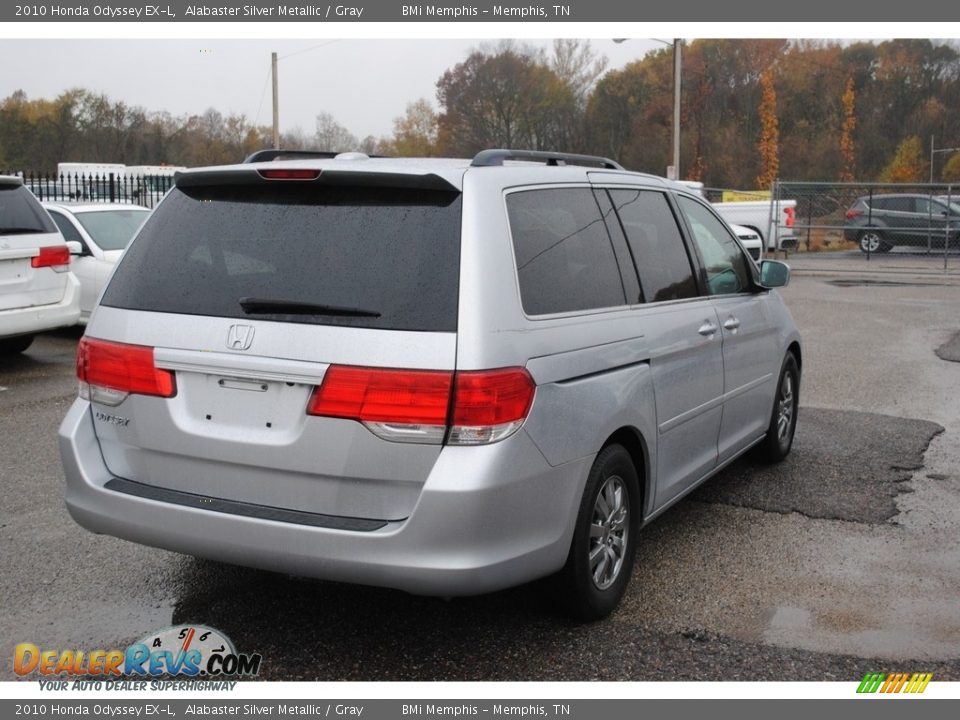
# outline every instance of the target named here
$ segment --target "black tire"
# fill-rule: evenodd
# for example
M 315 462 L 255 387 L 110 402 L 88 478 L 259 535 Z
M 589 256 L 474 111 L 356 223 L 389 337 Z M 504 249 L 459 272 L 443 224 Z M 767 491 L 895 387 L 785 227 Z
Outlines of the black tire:
M 891 245 L 887 242 L 881 232 L 873 228 L 869 228 L 860 232 L 857 240 L 859 248 L 863 253 L 883 253 L 887 252 L 891 249 Z
M 589 473 L 579 509 L 574 534 L 566 564 L 555 579 L 554 588 L 566 612 L 579 620 L 594 621 L 608 616 L 620 603 L 631 576 L 641 513 L 638 475 L 630 455 L 623 446 L 614 444 L 606 447 L 597 455 Z
M 774 398 L 770 421 L 766 435 L 758 447 L 760 457 L 767 462 L 774 463 L 782 461 L 790 452 L 795 434 L 799 405 L 800 374 L 797 362 L 792 352 L 788 352 L 783 361 Z
M 6 339 L 0 341 L 0 355 L 5 354 L 17 354 L 26 351 L 30 346 L 34 339 L 35 335 L 25 335 Z

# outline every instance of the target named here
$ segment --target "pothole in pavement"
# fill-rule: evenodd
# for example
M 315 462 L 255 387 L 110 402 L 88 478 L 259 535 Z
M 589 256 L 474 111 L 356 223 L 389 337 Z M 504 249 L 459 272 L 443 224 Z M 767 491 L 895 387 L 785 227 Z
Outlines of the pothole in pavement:
M 932 439 L 943 431 L 943 427 L 933 422 L 861 412 L 802 407 L 793 448 L 787 459 L 777 465 L 764 465 L 749 456 L 739 460 L 721 472 L 690 496 L 692 500 L 744 507 L 785 514 L 795 512 L 809 517 L 875 524 L 887 522 L 897 514 L 896 497 L 911 490 L 906 483 L 923 465 L 923 456 Z
M 936 355 L 943 360 L 954 362 L 960 362 L 960 331 L 949 340 L 935 350 Z

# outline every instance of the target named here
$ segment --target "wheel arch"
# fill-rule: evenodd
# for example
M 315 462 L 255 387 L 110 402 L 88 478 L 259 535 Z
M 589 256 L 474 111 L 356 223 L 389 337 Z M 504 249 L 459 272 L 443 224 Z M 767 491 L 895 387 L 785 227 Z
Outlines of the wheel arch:
M 798 368 L 802 377 L 802 369 L 803 365 L 802 358 L 802 353 L 800 345 L 795 339 L 787 348 L 787 352 L 792 353 L 796 360 Z
M 654 496 L 651 485 L 652 479 L 650 464 L 650 453 L 645 439 L 640 431 L 633 427 L 624 426 L 612 433 L 603 443 L 601 450 L 611 445 L 618 444 L 624 447 L 630 456 L 639 477 L 640 506 L 642 510 L 641 521 L 650 513 L 646 507 L 647 499 Z

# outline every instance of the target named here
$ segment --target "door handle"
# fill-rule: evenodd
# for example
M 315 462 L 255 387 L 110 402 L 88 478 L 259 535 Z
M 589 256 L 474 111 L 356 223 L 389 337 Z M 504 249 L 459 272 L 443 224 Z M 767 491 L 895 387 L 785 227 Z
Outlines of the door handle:
M 711 336 L 715 334 L 718 330 L 718 326 L 711 321 L 707 320 L 702 324 L 698 330 L 698 333 L 704 336 Z
M 736 317 L 731 316 L 726 320 L 724 321 L 723 326 L 725 329 L 733 331 L 739 328 L 741 323 Z

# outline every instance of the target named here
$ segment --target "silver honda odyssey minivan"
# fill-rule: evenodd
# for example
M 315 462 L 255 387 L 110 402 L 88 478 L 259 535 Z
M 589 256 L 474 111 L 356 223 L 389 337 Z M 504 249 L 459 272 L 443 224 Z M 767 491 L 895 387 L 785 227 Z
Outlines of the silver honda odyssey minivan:
M 79 396 L 59 428 L 68 508 L 75 521 L 93 531 L 207 558 L 295 574 L 445 596 L 483 593 L 551 576 L 568 611 L 589 620 L 614 610 L 627 587 L 640 528 L 732 460 L 751 449 L 771 461 L 783 459 L 791 448 L 797 417 L 802 358 L 799 334 L 775 287 L 786 285 L 790 269 L 776 261 L 755 264 L 708 203 L 668 180 L 631 172 L 602 157 L 487 149 L 471 160 L 370 158 L 356 154 L 327 159 L 280 160 L 185 171 L 139 232 L 115 272 L 78 348 Z

